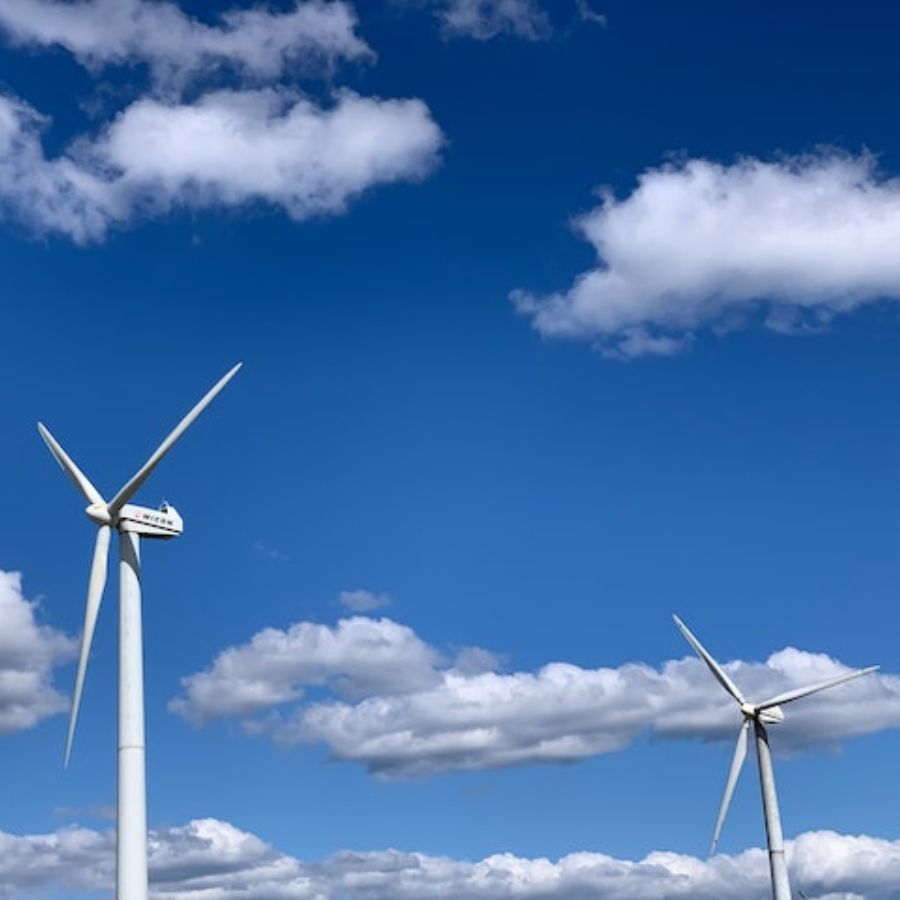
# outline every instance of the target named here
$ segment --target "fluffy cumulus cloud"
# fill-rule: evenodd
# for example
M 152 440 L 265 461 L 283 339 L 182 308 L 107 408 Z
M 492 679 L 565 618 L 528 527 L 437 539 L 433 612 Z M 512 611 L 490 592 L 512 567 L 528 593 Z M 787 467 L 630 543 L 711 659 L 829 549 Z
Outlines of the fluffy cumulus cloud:
M 548 36 L 551 29 L 548 17 L 535 0 L 436 0 L 432 5 L 445 33 L 449 36 L 461 36 L 482 40 L 488 40 L 505 33 L 530 40 L 538 40 Z
M 306 863 L 221 820 L 204 819 L 153 832 L 150 841 L 151 896 L 173 900 L 266 900 L 277 897 L 304 900 L 453 900 L 462 896 L 470 900 L 579 900 L 588 896 L 614 900 L 655 900 L 660 897 L 689 900 L 757 900 L 768 893 L 768 868 L 765 853 L 757 848 L 732 856 L 720 855 L 707 860 L 659 850 L 638 861 L 618 859 L 598 852 L 577 852 L 555 860 L 500 854 L 472 862 L 395 850 L 339 853 L 320 862 Z M 863 900 L 896 900 L 900 895 L 900 841 L 811 831 L 788 843 L 787 856 L 793 882 L 812 900 L 859 898 Z M 0 832 L 0 898 L 12 898 L 60 888 L 71 890 L 108 890 L 113 882 L 113 834 L 71 827 L 48 835 L 16 836 Z
M 784 333 L 818 330 L 836 316 L 882 299 L 900 299 L 900 180 L 880 177 L 872 157 L 823 152 L 816 155 L 772 162 L 746 158 L 730 166 L 696 158 L 643 173 L 634 192 L 620 200 L 608 193 L 600 205 L 577 221 L 578 232 L 592 244 L 598 255 L 598 267 L 579 276 L 567 291 L 542 296 L 519 290 L 511 298 L 543 336 L 590 340 L 605 354 L 624 357 L 673 354 L 685 347 L 698 332 L 727 332 L 761 320 L 767 328 Z
M 417 100 L 383 100 L 341 91 L 326 109 L 286 89 L 218 90 L 188 104 L 146 97 L 128 107 L 94 139 L 82 138 L 56 159 L 45 157 L 41 142 L 42 117 L 24 102 L 0 95 L 0 208 L 37 233 L 59 233 L 82 243 L 103 238 L 110 227 L 130 222 L 138 216 L 164 213 L 177 207 L 206 208 L 264 203 L 281 208 L 296 220 L 344 211 L 349 201 L 373 185 L 424 177 L 433 165 L 443 138 L 424 104 Z
M 61 235 L 82 244 L 102 240 L 111 228 L 179 209 L 239 208 L 258 203 L 282 209 L 297 222 L 313 216 L 341 214 L 352 200 L 372 186 L 424 178 L 435 165 L 443 137 L 422 100 L 365 97 L 348 90 L 334 90 L 326 102 L 314 101 L 291 84 L 291 78 L 325 67 L 332 74 L 338 61 L 374 57 L 359 36 L 354 8 L 342 0 L 299 0 L 280 9 L 258 6 L 227 9 L 209 22 L 190 17 L 177 3 L 157 0 L 6 0 L 0 4 L 0 31 L 16 46 L 63 48 L 92 70 L 109 65 L 143 65 L 151 75 L 146 92 L 93 132 L 75 136 L 59 154 L 46 155 L 41 137 L 51 122 L 24 100 L 0 93 L 0 214 L 38 235 Z
M 301 699 L 304 687 L 330 685 L 337 691 L 352 696 L 397 695 L 424 690 L 439 683 L 439 654 L 408 628 L 388 620 L 355 617 L 341 620 L 335 628 L 303 621 L 284 631 L 272 628 L 259 632 L 247 644 L 223 650 L 208 670 L 183 679 L 184 696 L 171 702 L 171 709 L 198 723 L 226 716 L 243 716 Z
M 174 3 L 149 0 L 6 0 L 0 6 L 0 27 L 14 43 L 36 46 L 57 46 L 68 50 L 82 63 L 93 68 L 111 64 L 148 64 L 158 83 L 180 82 L 189 76 L 227 66 L 250 78 L 277 78 L 293 66 L 370 56 L 371 52 L 355 32 L 357 21 L 352 6 L 338 0 L 301 0 L 284 12 L 274 12 L 261 7 L 224 10 L 213 25 L 189 17 Z
M 721 690 L 702 663 L 693 657 L 670 661 L 657 668 L 642 664 L 590 669 L 555 661 L 534 672 L 501 672 L 495 655 L 478 648 L 466 648 L 448 659 L 408 629 L 388 619 L 354 618 L 342 621 L 334 628 L 302 622 L 285 631 L 267 629 L 245 644 L 224 650 L 208 669 L 183 679 L 184 694 L 172 701 L 172 710 L 198 724 L 221 718 L 236 718 L 248 732 L 266 735 L 283 744 L 324 743 L 335 759 L 360 763 L 379 776 L 406 777 L 446 771 L 539 763 L 564 763 L 623 749 L 642 735 L 731 742 L 741 722 L 733 701 Z M 900 677 L 876 674 L 804 699 L 788 707 L 788 722 L 779 728 L 772 741 L 779 752 L 834 745 L 837 740 L 900 725 Z M 773 654 L 766 662 L 732 662 L 727 667 L 747 697 L 760 701 L 788 689 L 820 682 L 849 670 L 828 656 L 789 648 Z M 327 694 L 306 702 L 301 691 L 308 685 L 325 686 Z
M 31 728 L 44 718 L 61 712 L 68 708 L 68 700 L 52 687 L 53 668 L 70 660 L 77 651 L 74 642 L 63 634 L 36 621 L 37 606 L 23 597 L 20 573 L 0 571 L 0 734 L 7 734 Z

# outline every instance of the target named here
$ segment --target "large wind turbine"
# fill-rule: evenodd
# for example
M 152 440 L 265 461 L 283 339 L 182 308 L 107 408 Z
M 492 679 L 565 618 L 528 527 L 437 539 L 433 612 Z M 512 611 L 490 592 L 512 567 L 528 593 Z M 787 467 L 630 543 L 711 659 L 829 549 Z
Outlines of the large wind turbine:
M 107 560 L 112 529 L 119 531 L 120 565 L 120 600 L 116 896 L 117 900 L 146 900 L 148 888 L 147 863 L 147 834 L 140 564 L 140 538 L 169 539 L 181 534 L 184 523 L 174 508 L 164 503 L 158 511 L 133 505 L 128 502 L 179 438 L 239 370 L 240 363 L 230 370 L 188 413 L 145 463 L 108 503 L 42 424 L 38 423 L 39 432 L 59 464 L 88 502 L 86 514 L 98 529 L 89 581 L 83 631 L 65 752 L 65 764 L 69 762 L 88 658 L 107 575 Z
M 819 683 L 781 693 L 757 704 L 748 702 L 726 672 L 678 617 L 674 616 L 674 621 L 688 642 L 706 664 L 714 676 L 739 705 L 743 719 L 718 816 L 710 849 L 710 855 L 715 850 L 737 780 L 747 755 L 748 737 L 751 723 L 754 727 L 761 789 L 764 810 L 773 896 L 774 900 L 792 900 L 784 852 L 783 836 L 766 725 L 778 724 L 784 721 L 784 714 L 780 707 L 785 704 L 873 672 L 880 667 L 875 666 L 853 671 Z

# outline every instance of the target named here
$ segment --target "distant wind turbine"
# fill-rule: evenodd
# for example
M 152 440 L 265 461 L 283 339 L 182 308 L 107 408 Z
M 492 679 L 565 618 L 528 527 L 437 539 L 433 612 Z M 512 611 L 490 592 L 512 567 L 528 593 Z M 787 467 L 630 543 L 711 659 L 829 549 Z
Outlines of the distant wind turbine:
M 766 826 L 773 900 L 792 900 L 785 858 L 782 829 L 767 731 L 764 726 L 784 722 L 782 705 L 876 671 L 879 667 L 873 666 L 853 671 L 813 685 L 784 692 L 757 704 L 748 702 L 726 672 L 678 617 L 674 616 L 674 621 L 688 642 L 706 664 L 714 676 L 739 705 L 743 719 L 710 847 L 711 855 L 715 850 L 734 790 L 739 775 L 747 755 L 749 730 L 752 723 L 755 733 L 758 765 Z
M 56 460 L 88 502 L 86 514 L 98 529 L 89 581 L 83 631 L 65 751 L 65 765 L 69 762 L 88 658 L 107 575 L 107 560 L 112 528 L 119 532 L 120 566 L 119 688 L 116 900 L 146 900 L 148 888 L 147 865 L 147 837 L 140 559 L 140 538 L 169 539 L 182 533 L 183 521 L 174 508 L 165 503 L 158 511 L 133 505 L 128 502 L 179 438 L 239 370 L 239 362 L 188 413 L 139 470 L 108 503 L 62 448 L 42 423 L 38 423 L 39 432 Z

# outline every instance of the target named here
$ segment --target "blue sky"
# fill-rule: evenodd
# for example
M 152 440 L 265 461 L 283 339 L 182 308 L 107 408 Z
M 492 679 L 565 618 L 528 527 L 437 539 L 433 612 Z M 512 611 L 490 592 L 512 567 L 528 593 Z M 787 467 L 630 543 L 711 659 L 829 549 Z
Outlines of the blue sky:
M 8 626 L 0 642 L 0 673 L 31 671 L 30 694 L 0 694 L 1 830 L 11 860 L 0 896 L 103 896 L 114 781 L 117 587 L 111 580 L 98 626 L 71 768 L 61 769 L 74 637 L 80 632 L 93 529 L 34 429 L 42 419 L 102 491 L 115 492 L 191 404 L 238 359 L 245 367 L 140 492 L 147 506 L 168 498 L 186 518 L 183 538 L 144 547 L 149 797 L 160 896 L 199 896 L 176 870 L 186 841 L 245 867 L 261 898 L 276 895 L 255 866 L 319 867 L 320 897 L 425 897 L 414 881 L 348 889 L 342 850 L 365 852 L 373 871 L 391 848 L 427 859 L 436 896 L 533 897 L 521 887 L 476 890 L 465 864 L 509 852 L 514 867 L 582 852 L 638 862 L 658 850 L 704 859 L 738 718 L 670 622 L 676 610 L 743 683 L 769 693 L 810 673 L 880 663 L 881 675 L 795 707 L 772 734 L 786 835 L 797 840 L 795 882 L 812 897 L 895 897 L 897 879 L 898 617 L 900 299 L 896 12 L 831 4 L 776 6 L 493 2 L 274 3 L 260 13 L 283 43 L 263 50 L 239 18 L 223 27 L 211 3 L 105 5 L 18 0 L 0 11 L 0 270 L 3 517 L 0 556 Z M 765 895 L 764 834 L 755 772 L 745 772 L 712 869 L 738 859 L 747 881 L 727 880 L 734 899 Z M 882 882 L 847 853 L 847 872 L 816 882 L 815 859 L 858 834 L 883 856 Z M 543 896 L 640 897 L 555 873 Z M 499 725 L 462 753 L 459 721 L 482 703 Z M 59 854 L 58 870 L 25 869 L 36 847 Z M 683 896 L 727 896 L 713 879 Z M 248 682 L 266 699 L 247 705 L 239 695 Z M 84 858 L 65 848 L 74 833 L 88 843 Z M 621 714 L 658 696 L 628 727 Z M 225 899 L 238 887 L 207 874 Z

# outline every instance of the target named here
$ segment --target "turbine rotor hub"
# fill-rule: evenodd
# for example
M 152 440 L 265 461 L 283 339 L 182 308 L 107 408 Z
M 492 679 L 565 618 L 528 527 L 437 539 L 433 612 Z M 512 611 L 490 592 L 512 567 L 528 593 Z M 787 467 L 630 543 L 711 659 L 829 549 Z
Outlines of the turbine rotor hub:
M 108 509 L 105 504 L 94 503 L 85 508 L 85 513 L 89 519 L 98 525 L 111 525 L 111 517 Z

